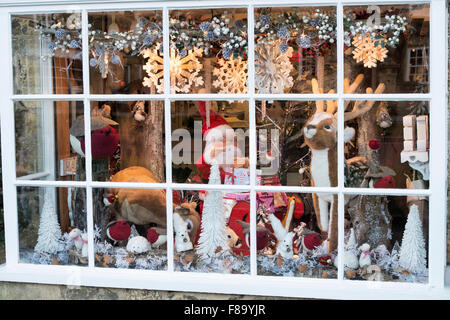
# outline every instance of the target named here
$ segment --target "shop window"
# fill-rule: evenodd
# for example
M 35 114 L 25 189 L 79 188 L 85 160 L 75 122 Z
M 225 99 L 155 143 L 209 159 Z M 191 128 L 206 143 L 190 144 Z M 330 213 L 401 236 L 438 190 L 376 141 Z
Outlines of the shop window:
M 72 12 L 61 2 L 51 14 L 39 7 L 2 9 L 2 17 L 10 14 L 11 66 L 4 62 L 12 86 L 3 88 L 2 141 L 4 186 L 7 196 L 18 200 L 5 204 L 6 263 L 25 273 L 40 272 L 54 275 L 54 283 L 73 281 L 81 284 L 118 286 L 174 289 L 181 282 L 183 289 L 227 292 L 337 298 L 332 286 L 346 284 L 360 293 L 368 289 L 364 281 L 376 281 L 383 291 L 370 293 L 381 297 L 398 294 L 401 282 L 417 298 L 426 286 L 438 298 L 442 292 L 446 209 L 445 145 L 445 89 L 438 52 L 443 37 L 444 1 L 399 3 L 347 5 L 339 1 L 320 6 L 289 1 L 279 7 L 253 1 L 205 6 L 193 2 L 140 4 L 124 1 L 120 4 L 78 5 Z M 67 281 L 67 270 L 57 265 L 70 265 L 70 270 L 80 270 L 81 277 Z M 20 280 L 6 271 L 0 274 L 0 279 Z M 279 288 L 267 293 L 267 280 Z M 311 294 L 300 289 L 312 288 Z

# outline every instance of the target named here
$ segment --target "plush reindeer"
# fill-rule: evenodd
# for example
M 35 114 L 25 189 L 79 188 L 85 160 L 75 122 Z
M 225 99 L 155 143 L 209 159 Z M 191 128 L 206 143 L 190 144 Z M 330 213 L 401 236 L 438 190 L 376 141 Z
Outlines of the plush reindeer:
M 318 101 L 316 103 L 316 108 L 315 112 L 308 120 L 303 129 L 303 133 L 305 137 L 305 144 L 308 145 L 311 151 L 311 163 L 310 167 L 312 180 L 311 185 L 317 187 L 336 187 L 338 183 L 337 172 L 337 119 L 336 115 L 337 107 L 337 101 L 327 100 L 325 105 L 325 101 Z M 338 223 L 337 216 L 337 195 L 325 193 L 312 194 L 313 204 L 317 219 L 318 225 L 322 233 L 323 239 L 328 239 L 328 250 L 330 253 L 337 248 Z M 355 101 L 352 110 L 344 113 L 344 121 L 349 121 L 363 114 L 371 109 L 376 101 Z M 362 74 L 359 74 L 351 85 L 347 77 L 344 81 L 344 93 L 354 93 L 361 83 L 364 77 Z M 344 142 L 350 141 L 355 134 L 355 130 L 349 126 L 344 129 Z M 319 87 L 316 79 L 312 79 L 312 87 L 313 93 L 319 94 L 323 93 L 323 89 Z M 383 93 L 385 86 L 381 82 L 375 90 L 376 94 Z M 369 94 L 373 93 L 372 88 L 367 88 L 365 92 Z M 344 110 L 346 109 L 350 101 L 345 101 Z M 330 90 L 329 93 L 334 93 L 334 90 Z

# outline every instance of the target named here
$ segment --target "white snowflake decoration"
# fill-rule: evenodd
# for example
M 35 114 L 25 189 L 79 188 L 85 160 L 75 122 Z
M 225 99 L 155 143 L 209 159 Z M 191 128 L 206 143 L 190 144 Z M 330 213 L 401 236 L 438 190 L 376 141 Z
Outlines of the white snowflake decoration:
M 220 59 L 218 61 L 219 66 L 213 70 L 213 75 L 217 78 L 212 84 L 215 88 L 220 89 L 218 93 L 233 94 L 246 93 L 248 92 L 247 81 L 248 75 L 247 62 L 240 57 L 237 59 L 230 60 Z
M 170 48 L 170 67 L 171 89 L 171 93 L 181 92 L 188 93 L 191 86 L 201 86 L 204 84 L 203 77 L 199 74 L 203 67 L 197 58 L 202 56 L 202 49 L 198 48 L 188 51 L 185 57 L 181 57 L 176 52 L 175 48 Z M 143 85 L 149 87 L 155 86 L 157 92 L 162 93 L 164 89 L 163 72 L 163 58 L 160 54 L 160 49 L 145 49 L 140 53 L 148 60 L 143 68 L 147 73 L 149 77 L 144 77 Z
M 293 86 L 293 77 L 289 75 L 293 69 L 293 67 L 289 59 L 293 51 L 292 47 L 289 47 L 285 53 L 280 53 L 279 47 L 283 42 L 279 41 L 275 41 L 268 44 L 257 44 L 255 48 L 255 85 L 258 90 L 258 93 L 271 93 L 269 94 L 284 93 L 284 88 L 289 88 Z

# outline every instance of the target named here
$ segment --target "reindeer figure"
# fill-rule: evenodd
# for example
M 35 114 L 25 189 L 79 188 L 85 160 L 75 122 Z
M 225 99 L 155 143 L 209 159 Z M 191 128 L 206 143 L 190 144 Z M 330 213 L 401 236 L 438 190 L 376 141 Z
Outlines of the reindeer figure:
M 303 129 L 303 133 L 305 137 L 305 144 L 308 145 L 311 151 L 311 163 L 310 167 L 312 179 L 312 186 L 321 187 L 334 187 L 338 185 L 337 171 L 337 119 L 336 115 L 337 107 L 337 101 L 327 100 L 325 105 L 324 101 L 316 101 L 316 108 L 315 112 L 308 120 Z M 317 219 L 318 225 L 322 233 L 323 239 L 328 239 L 328 252 L 331 252 L 337 248 L 338 223 L 337 214 L 337 195 L 333 194 L 322 193 L 320 194 L 312 194 L 313 198 L 313 204 Z M 376 101 L 355 101 L 352 110 L 344 113 L 344 121 L 349 121 L 363 114 L 371 109 Z M 344 79 L 344 93 L 354 93 L 361 83 L 364 77 L 361 73 L 350 86 L 349 79 Z M 349 126 L 344 129 L 344 141 L 345 143 L 351 140 L 355 134 L 355 130 Z M 313 93 L 323 93 L 323 89 L 319 87 L 316 79 L 312 79 L 312 87 Z M 383 83 L 380 83 L 374 93 L 382 93 L 385 87 Z M 372 88 L 367 88 L 366 93 L 373 93 Z M 344 107 L 346 108 L 350 102 L 348 100 Z M 335 93 L 331 89 L 328 93 Z

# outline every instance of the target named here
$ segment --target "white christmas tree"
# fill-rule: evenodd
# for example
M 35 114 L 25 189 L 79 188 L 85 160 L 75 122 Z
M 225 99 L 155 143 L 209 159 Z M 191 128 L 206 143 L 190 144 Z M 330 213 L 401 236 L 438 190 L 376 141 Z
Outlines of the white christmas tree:
M 34 250 L 37 252 L 56 253 L 58 250 L 59 244 L 59 240 L 61 237 L 61 231 L 56 211 L 53 202 L 53 191 L 49 188 L 45 188 L 44 201 L 40 217 L 40 222 L 38 234 L 38 238 L 37 243 Z
M 203 258 L 213 257 L 217 250 L 222 251 L 229 249 L 228 244 L 227 236 L 225 215 L 223 203 L 223 195 L 221 191 L 208 191 L 204 201 L 201 226 L 201 231 L 196 252 Z M 221 184 L 219 168 L 217 163 L 214 159 L 210 171 L 209 184 Z
M 425 242 L 422 229 L 422 224 L 419 216 L 418 205 L 411 205 L 403 235 L 399 256 L 399 265 L 413 273 L 422 273 L 426 271 L 426 255 Z

